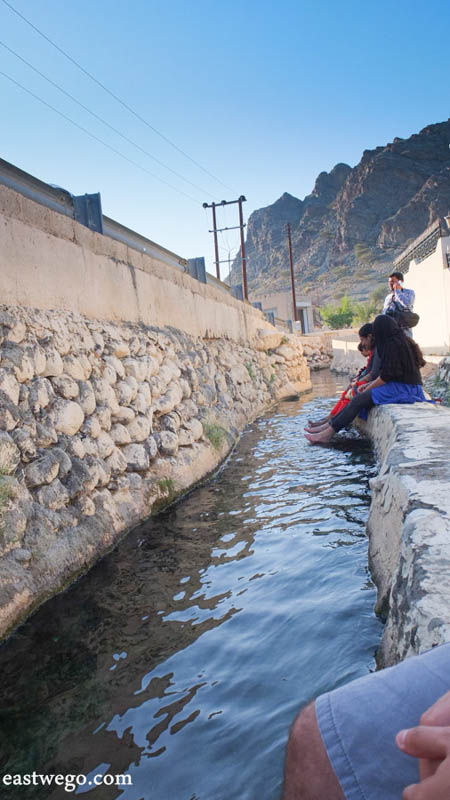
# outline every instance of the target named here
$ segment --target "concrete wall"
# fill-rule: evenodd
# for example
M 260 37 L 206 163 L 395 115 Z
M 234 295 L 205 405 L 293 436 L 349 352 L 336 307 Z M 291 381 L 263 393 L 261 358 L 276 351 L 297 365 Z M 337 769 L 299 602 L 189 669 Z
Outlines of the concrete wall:
M 226 337 L 242 343 L 250 341 L 260 328 L 270 328 L 262 313 L 211 286 L 203 285 L 183 272 L 149 255 L 143 254 L 107 236 L 95 233 L 70 218 L 44 207 L 0 184 L 0 296 L 3 303 L 46 309 L 60 309 L 77 312 L 92 319 L 124 320 L 160 326 L 171 325 L 193 336 Z
M 450 271 L 447 261 L 447 256 L 450 252 L 450 236 L 438 239 L 436 251 L 421 262 L 411 261 L 405 281 L 405 285 L 415 291 L 416 297 L 414 309 L 420 316 L 420 321 L 413 331 L 414 337 L 425 353 L 439 353 L 444 354 L 450 351 Z
M 347 338 L 343 339 L 337 339 L 333 338 L 331 343 L 332 347 L 333 357 L 331 369 L 338 373 L 348 373 L 355 374 L 365 364 L 365 359 L 358 350 L 359 338 L 358 334 L 348 334 Z
M 368 422 L 357 424 L 373 441 L 380 463 L 379 475 L 370 481 L 372 497 L 367 529 L 369 537 L 369 566 L 378 590 L 377 610 L 387 619 L 379 654 L 380 665 L 386 666 L 450 640 L 450 468 L 448 457 L 450 446 L 450 409 L 429 404 L 415 404 L 411 406 L 394 405 L 380 406 L 370 412 Z

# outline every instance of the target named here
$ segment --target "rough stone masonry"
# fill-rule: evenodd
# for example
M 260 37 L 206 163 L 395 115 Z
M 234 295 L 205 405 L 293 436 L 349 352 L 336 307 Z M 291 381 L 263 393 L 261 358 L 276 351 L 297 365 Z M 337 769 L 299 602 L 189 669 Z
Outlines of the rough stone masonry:
M 380 463 L 379 475 L 370 481 L 372 496 L 367 529 L 369 537 L 369 566 L 378 590 L 377 610 L 387 620 L 379 653 L 379 663 L 386 666 L 450 640 L 450 467 L 448 457 L 450 445 L 450 409 L 422 403 L 410 406 L 400 405 L 380 406 L 370 412 L 368 421 L 359 425 L 372 438 Z
M 139 323 L 115 323 L 92 320 L 75 313 L 1 306 L 0 317 L 0 636 L 4 636 L 47 598 L 56 593 L 108 551 L 125 532 L 212 472 L 225 457 L 245 425 L 281 398 L 311 388 L 309 371 L 298 336 L 283 336 L 274 329 L 261 329 L 252 343 L 245 346 L 224 338 L 204 339 L 191 337 L 173 328 L 160 329 Z

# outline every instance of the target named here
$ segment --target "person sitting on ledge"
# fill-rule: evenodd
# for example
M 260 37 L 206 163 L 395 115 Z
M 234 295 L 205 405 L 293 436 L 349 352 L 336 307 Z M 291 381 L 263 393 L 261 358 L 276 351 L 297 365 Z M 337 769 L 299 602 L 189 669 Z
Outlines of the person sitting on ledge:
M 426 365 L 419 347 L 415 341 L 408 337 L 392 318 L 384 315 L 378 315 L 373 324 L 373 331 L 380 360 L 380 374 L 376 379 L 358 387 L 358 393 L 344 409 L 323 426 L 312 430 L 307 428 L 304 436 L 313 444 L 329 442 L 335 433 L 348 426 L 358 414 L 366 412 L 375 405 L 395 403 L 404 403 L 427 402 L 422 387 L 420 367 Z
M 417 656 L 409 657 L 399 664 L 367 675 L 320 696 L 301 711 L 292 725 L 286 752 L 282 800 L 450 800 L 450 642 Z
M 360 343 L 358 345 L 358 349 L 361 354 L 367 358 L 366 364 L 360 369 L 356 375 L 342 393 L 339 399 L 328 415 L 318 420 L 308 420 L 308 426 L 306 430 L 311 432 L 315 432 L 326 424 L 344 408 L 356 394 L 358 386 L 371 381 L 375 380 L 379 373 L 379 357 L 376 349 L 372 323 L 366 323 L 359 330 Z

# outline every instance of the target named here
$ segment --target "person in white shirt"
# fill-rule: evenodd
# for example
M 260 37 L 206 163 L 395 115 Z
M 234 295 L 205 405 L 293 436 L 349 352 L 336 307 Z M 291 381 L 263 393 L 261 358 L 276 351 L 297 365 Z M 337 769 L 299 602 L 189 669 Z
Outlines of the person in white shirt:
M 381 314 L 386 314 L 396 309 L 406 308 L 412 311 L 415 300 L 415 291 L 403 288 L 404 275 L 400 272 L 393 272 L 389 277 L 389 283 L 390 293 L 386 296 Z M 404 328 L 405 333 L 412 338 L 412 332 L 410 328 Z

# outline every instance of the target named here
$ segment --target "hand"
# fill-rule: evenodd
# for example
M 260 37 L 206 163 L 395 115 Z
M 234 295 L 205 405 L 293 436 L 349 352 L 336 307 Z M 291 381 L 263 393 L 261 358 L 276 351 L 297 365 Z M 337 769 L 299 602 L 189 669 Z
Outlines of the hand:
M 450 726 L 450 692 L 448 692 L 440 698 L 428 709 L 421 715 L 420 722 L 421 726 Z M 422 780 L 434 774 L 441 762 L 433 759 L 419 759 L 419 773 Z
M 420 725 L 435 726 L 450 726 L 450 691 L 449 691 L 438 699 L 432 706 L 423 713 L 420 719 Z
M 420 726 L 401 731 L 397 734 L 396 739 L 397 746 L 403 752 L 420 759 L 419 766 L 420 784 L 412 784 L 405 788 L 402 794 L 402 800 L 447 800 L 450 796 L 450 726 L 441 727 L 433 726 Z
M 370 384 L 368 382 L 357 387 L 357 392 L 360 393 L 364 392 L 365 391 L 369 388 L 370 388 Z

